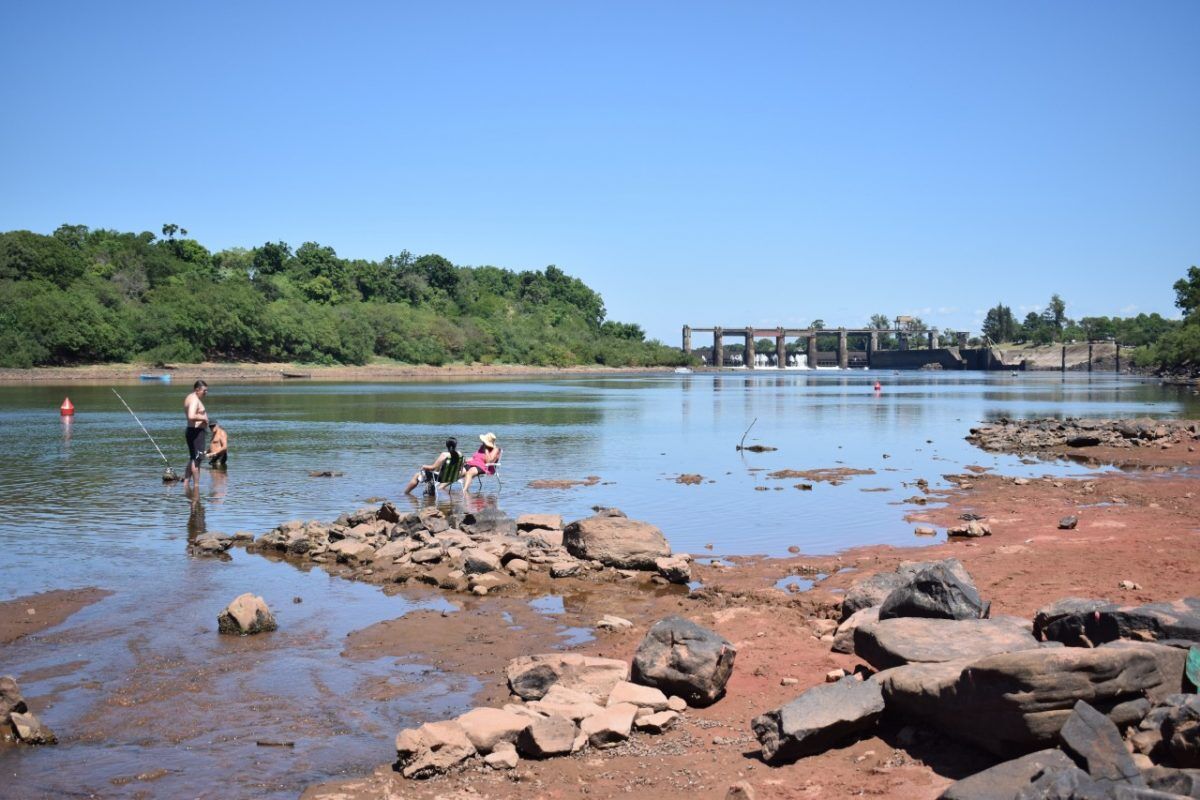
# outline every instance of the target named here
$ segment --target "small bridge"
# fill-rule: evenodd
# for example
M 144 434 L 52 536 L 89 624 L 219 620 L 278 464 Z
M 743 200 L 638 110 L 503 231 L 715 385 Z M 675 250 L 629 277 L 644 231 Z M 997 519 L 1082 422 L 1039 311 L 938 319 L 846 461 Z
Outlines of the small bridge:
M 692 351 L 692 334 L 697 333 L 711 333 L 713 337 L 713 366 L 721 367 L 724 363 L 724 336 L 744 337 L 745 347 L 744 363 L 747 369 L 755 369 L 756 339 L 766 338 L 775 340 L 775 366 L 783 370 L 787 365 L 786 339 L 791 338 L 805 338 L 807 342 L 807 364 L 814 368 L 819 362 L 817 341 L 819 336 L 837 337 L 836 366 L 845 369 L 851 365 L 851 351 L 849 345 L 852 336 L 864 341 L 865 347 L 854 350 L 856 365 L 870 366 L 874 355 L 879 349 L 879 334 L 895 336 L 899 350 L 908 350 L 913 337 L 925 337 L 929 349 L 935 349 L 937 342 L 938 329 L 883 329 L 861 328 L 797 328 L 719 327 L 695 328 L 685 325 L 682 330 L 683 350 L 689 355 Z M 966 334 L 959 334 L 960 345 L 965 345 Z

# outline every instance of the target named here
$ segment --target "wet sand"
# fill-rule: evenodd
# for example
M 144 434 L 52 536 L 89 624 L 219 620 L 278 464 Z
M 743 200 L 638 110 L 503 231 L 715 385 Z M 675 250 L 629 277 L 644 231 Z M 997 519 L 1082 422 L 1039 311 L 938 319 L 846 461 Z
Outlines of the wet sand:
M 7 645 L 26 635 L 38 633 L 58 625 L 79 610 L 108 596 L 111 592 L 93 587 L 79 589 L 51 591 L 0 602 L 0 645 Z

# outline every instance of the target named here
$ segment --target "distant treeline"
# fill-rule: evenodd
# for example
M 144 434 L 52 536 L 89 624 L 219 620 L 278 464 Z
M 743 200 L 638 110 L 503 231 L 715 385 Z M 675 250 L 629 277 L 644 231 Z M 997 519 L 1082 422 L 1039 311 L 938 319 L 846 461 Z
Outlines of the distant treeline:
M 1055 293 L 1043 312 L 1029 312 L 1023 321 L 1018 322 L 1009 307 L 1001 303 L 988 310 L 981 332 L 991 344 L 1024 343 L 1041 345 L 1057 342 L 1110 340 L 1137 348 L 1133 354 L 1133 362 L 1139 367 L 1163 371 L 1182 371 L 1195 372 L 1200 369 L 1200 269 L 1192 266 L 1185 277 L 1172 284 L 1176 295 L 1176 305 L 1184 314 L 1184 320 L 1170 320 L 1156 313 L 1124 317 L 1085 317 L 1075 320 L 1066 316 L 1066 303 Z
M 461 267 L 436 254 L 415 257 L 406 250 L 378 261 L 342 259 L 329 247 L 308 241 L 294 250 L 283 242 L 211 252 L 177 225 L 168 224 L 159 235 L 64 225 L 48 236 L 26 231 L 0 232 L 0 367 L 21 367 L 143 360 L 155 362 L 262 361 L 362 364 L 377 356 L 412 364 L 497 363 L 564 366 L 586 364 L 621 366 L 679 365 L 688 362 L 680 350 L 646 339 L 640 325 L 608 321 L 601 295 L 556 267 L 518 272 L 490 266 Z

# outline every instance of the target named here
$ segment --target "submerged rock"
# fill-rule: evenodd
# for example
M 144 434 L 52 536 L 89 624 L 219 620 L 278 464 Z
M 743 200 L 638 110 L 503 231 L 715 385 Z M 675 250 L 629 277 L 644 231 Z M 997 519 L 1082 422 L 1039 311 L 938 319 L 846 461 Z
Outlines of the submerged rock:
M 263 599 L 250 593 L 245 593 L 236 598 L 218 616 L 218 631 L 223 634 L 235 634 L 248 635 L 277 630 L 277 622 Z

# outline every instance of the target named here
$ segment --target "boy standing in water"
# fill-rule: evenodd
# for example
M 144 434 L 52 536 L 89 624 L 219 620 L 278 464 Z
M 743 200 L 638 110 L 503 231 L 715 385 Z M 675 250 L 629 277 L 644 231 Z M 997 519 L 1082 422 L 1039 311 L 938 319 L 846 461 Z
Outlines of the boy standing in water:
M 203 401 L 208 391 L 207 382 L 198 379 L 194 384 L 193 392 L 187 395 L 184 402 L 186 421 L 185 437 L 189 453 L 189 462 L 184 478 L 184 484 L 193 479 L 198 486 L 199 465 L 204 456 L 208 418 Z
M 228 447 L 227 435 L 224 428 L 220 426 L 216 420 L 209 420 L 208 425 L 212 438 L 207 454 L 210 467 L 217 469 L 227 469 Z

